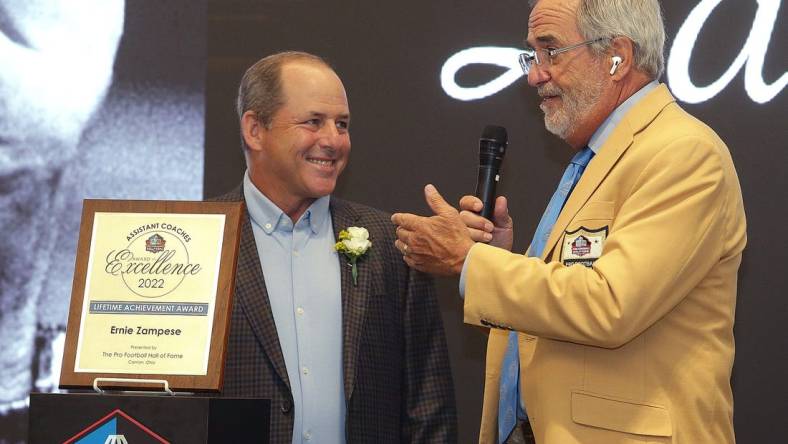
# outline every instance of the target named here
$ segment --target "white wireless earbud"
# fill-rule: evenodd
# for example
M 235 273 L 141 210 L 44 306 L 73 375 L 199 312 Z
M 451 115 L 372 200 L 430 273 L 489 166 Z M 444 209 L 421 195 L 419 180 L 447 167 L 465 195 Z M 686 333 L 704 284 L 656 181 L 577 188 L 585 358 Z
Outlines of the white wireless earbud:
M 622 62 L 624 60 L 620 57 L 618 56 L 614 56 L 610 59 L 612 60 L 612 65 L 609 74 L 612 75 L 614 74 L 618 67 Z

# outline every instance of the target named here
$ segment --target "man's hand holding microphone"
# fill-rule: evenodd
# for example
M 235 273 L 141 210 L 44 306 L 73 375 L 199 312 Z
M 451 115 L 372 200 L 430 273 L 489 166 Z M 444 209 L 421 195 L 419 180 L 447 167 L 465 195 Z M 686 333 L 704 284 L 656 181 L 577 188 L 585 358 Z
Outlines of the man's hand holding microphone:
M 513 224 L 508 212 L 507 200 L 504 196 L 495 197 L 495 186 L 499 178 L 500 165 L 506 148 L 506 129 L 490 125 L 485 128 L 480 141 L 480 162 L 476 196 L 467 195 L 461 198 L 459 205 L 460 211 L 449 205 L 432 184 L 427 185 L 424 190 L 426 201 L 434 215 L 426 217 L 405 213 L 395 213 L 391 219 L 396 226 L 397 239 L 394 244 L 403 254 L 405 262 L 414 269 L 436 275 L 459 275 L 469 251 L 477 241 L 511 251 L 513 239 Z

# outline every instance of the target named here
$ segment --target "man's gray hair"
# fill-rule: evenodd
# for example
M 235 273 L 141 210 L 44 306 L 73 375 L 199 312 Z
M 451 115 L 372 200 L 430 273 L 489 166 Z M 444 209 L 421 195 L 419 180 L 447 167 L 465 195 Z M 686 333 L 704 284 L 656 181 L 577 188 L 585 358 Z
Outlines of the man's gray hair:
M 273 116 L 284 103 L 281 78 L 282 67 L 287 63 L 303 61 L 322 65 L 332 69 L 326 61 L 318 56 L 304 52 L 294 51 L 288 51 L 271 55 L 259 60 L 246 71 L 241 80 L 236 103 L 236 110 L 240 121 L 245 112 L 250 110 L 255 112 L 259 121 L 266 127 L 270 128 Z
M 586 40 L 605 39 L 591 46 L 598 55 L 610 48 L 610 40 L 616 37 L 623 36 L 628 38 L 634 43 L 634 66 L 654 79 L 660 78 L 664 70 L 664 50 L 665 36 L 664 23 L 661 8 L 658 0 L 580 0 L 577 16 L 578 29 Z M 533 7 L 540 0 L 530 0 L 529 4 Z

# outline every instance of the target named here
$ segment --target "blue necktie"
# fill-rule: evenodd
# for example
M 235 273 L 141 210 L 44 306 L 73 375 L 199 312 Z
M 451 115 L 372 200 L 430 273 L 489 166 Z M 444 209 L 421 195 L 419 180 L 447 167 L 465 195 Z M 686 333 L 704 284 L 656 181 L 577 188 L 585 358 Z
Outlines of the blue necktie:
M 518 337 L 517 332 L 511 330 L 508 340 L 506 353 L 503 361 L 499 385 L 498 436 L 499 444 L 504 443 L 514 429 L 518 416 L 522 421 L 527 419 L 526 413 L 520 401 L 519 391 L 519 364 Z M 594 154 L 590 148 L 586 147 L 575 155 L 567 167 L 555 192 L 551 198 L 536 230 L 529 251 L 529 257 L 540 257 L 554 225 L 568 197 L 574 188 Z

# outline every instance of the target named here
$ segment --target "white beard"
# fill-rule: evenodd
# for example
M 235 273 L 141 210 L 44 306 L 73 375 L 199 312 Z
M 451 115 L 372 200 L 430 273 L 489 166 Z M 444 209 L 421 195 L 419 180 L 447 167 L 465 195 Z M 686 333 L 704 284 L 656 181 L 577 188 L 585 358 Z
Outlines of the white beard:
M 560 88 L 547 84 L 538 88 L 539 96 L 560 96 L 561 106 L 548 108 L 544 105 L 539 105 L 545 114 L 545 126 L 548 131 L 565 140 L 575 132 L 581 120 L 593 107 L 602 95 L 604 88 L 604 79 L 600 76 L 595 78 L 588 78 L 583 84 L 566 91 Z

